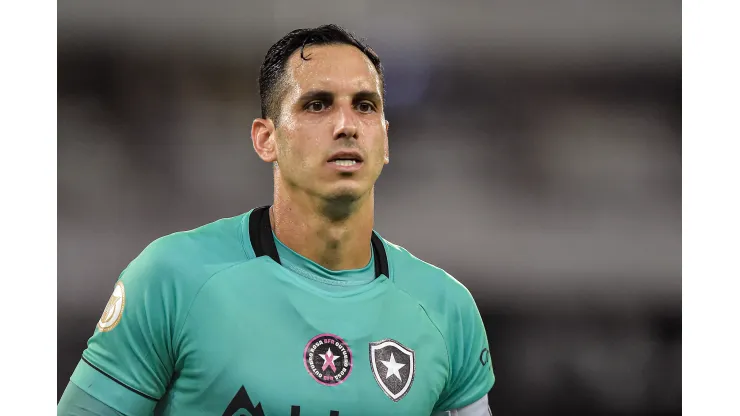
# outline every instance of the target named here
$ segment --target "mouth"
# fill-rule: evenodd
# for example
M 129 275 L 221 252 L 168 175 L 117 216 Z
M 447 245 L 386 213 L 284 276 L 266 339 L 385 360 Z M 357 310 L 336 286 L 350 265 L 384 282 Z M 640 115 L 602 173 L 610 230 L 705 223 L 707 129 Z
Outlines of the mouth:
M 333 154 L 328 160 L 328 162 L 336 164 L 340 166 L 351 166 L 363 162 L 363 159 L 359 152 L 351 151 L 344 151 Z
M 360 162 L 356 160 L 350 160 L 338 159 L 336 160 L 330 161 L 330 163 L 333 163 L 338 166 L 353 166 Z
M 363 159 L 359 152 L 351 151 L 344 151 L 333 154 L 326 162 L 331 165 L 339 168 L 342 170 L 352 170 L 357 168 L 363 163 Z

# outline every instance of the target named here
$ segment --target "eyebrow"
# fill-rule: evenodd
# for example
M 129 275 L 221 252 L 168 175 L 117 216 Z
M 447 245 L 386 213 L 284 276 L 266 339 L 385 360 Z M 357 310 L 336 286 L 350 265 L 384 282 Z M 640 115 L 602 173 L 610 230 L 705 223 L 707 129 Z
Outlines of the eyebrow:
M 302 104 L 316 100 L 321 101 L 333 101 L 335 94 L 329 91 L 323 90 L 310 90 L 300 96 L 298 102 Z M 380 95 L 376 92 L 369 90 L 362 90 L 353 94 L 353 102 L 367 100 L 379 105 L 382 101 Z
M 379 94 L 373 91 L 367 90 L 363 90 L 358 92 L 354 96 L 354 101 L 360 101 L 367 100 L 379 105 L 383 102 Z

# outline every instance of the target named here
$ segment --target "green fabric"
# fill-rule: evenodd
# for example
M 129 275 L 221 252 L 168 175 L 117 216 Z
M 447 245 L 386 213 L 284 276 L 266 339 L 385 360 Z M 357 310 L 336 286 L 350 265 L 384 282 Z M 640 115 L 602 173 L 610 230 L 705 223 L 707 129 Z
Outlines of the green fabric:
M 256 258 L 249 242 L 248 213 L 162 238 L 148 246 L 119 277 L 125 290 L 125 301 L 119 323 L 106 333 L 97 328 L 82 357 L 99 371 L 82 361 L 71 380 L 84 391 L 109 406 L 128 414 L 186 415 L 286 415 L 291 414 L 329 416 L 333 410 L 340 416 L 375 414 L 429 415 L 434 411 L 462 408 L 485 395 L 495 383 L 490 360 L 480 361 L 481 352 L 488 347 L 486 333 L 474 301 L 467 289 L 444 271 L 410 255 L 406 250 L 384 240 L 389 263 L 389 276 L 374 277 L 374 258 L 361 270 L 330 272 L 276 242 L 283 266 L 266 257 Z M 113 309 L 106 309 L 101 319 L 109 321 Z M 401 397 L 390 397 L 400 391 L 406 391 Z
M 70 381 L 65 389 L 57 408 L 58 416 L 124 416 L 127 415 L 112 408 L 88 394 Z
M 370 250 L 371 258 L 368 264 L 364 267 L 360 269 L 333 271 L 326 268 L 297 253 L 282 243 L 273 232 L 273 236 L 282 266 L 307 279 L 315 285 L 325 290 L 334 291 L 342 291 L 352 287 L 369 283 L 375 278 L 374 257 L 372 250 Z

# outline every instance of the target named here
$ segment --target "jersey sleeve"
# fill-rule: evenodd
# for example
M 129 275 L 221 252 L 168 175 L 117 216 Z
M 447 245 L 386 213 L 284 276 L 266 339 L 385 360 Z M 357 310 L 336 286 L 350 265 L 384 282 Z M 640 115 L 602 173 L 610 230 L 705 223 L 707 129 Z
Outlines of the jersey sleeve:
M 464 408 L 478 401 L 490 391 L 493 386 L 495 379 L 490 358 L 490 353 L 486 331 L 478 309 L 470 292 L 465 288 L 457 307 L 452 310 L 447 317 L 448 321 L 446 339 L 448 349 L 450 365 L 450 374 L 445 387 L 435 408 L 438 412 Z
M 57 406 L 57 416 L 124 416 L 125 415 L 91 396 L 71 382 L 67 386 Z
M 485 395 L 475 402 L 463 408 L 439 412 L 436 413 L 432 416 L 492 416 L 492 413 L 488 404 L 488 399 L 487 395 Z
M 151 414 L 159 399 L 163 396 L 172 377 L 176 360 L 174 337 L 178 328 L 178 316 L 183 316 L 178 310 L 177 298 L 178 294 L 172 278 L 173 270 L 157 248 L 150 245 L 122 273 L 115 285 L 113 293 L 82 356 L 71 378 L 72 382 L 89 395 L 120 412 L 129 415 L 140 415 Z

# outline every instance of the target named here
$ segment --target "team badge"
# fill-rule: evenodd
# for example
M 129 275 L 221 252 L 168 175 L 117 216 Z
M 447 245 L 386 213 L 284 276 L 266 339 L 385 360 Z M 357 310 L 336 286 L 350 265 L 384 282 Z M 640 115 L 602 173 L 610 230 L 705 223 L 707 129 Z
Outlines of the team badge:
M 321 384 L 328 386 L 332 386 L 340 384 L 348 378 L 352 369 L 352 354 L 350 349 L 346 342 L 336 335 L 328 334 L 321 334 L 311 339 L 306 346 L 304 352 L 304 363 L 307 370 L 315 380 Z
M 112 330 L 120 321 L 125 304 L 125 292 L 123 283 L 119 280 L 115 286 L 112 294 L 106 306 L 98 323 L 98 327 L 101 331 L 106 332 Z
M 370 356 L 371 368 L 377 382 L 380 387 L 387 396 L 396 402 L 403 398 L 411 387 L 415 373 L 415 358 L 414 351 L 391 339 L 384 340 L 370 343 Z

